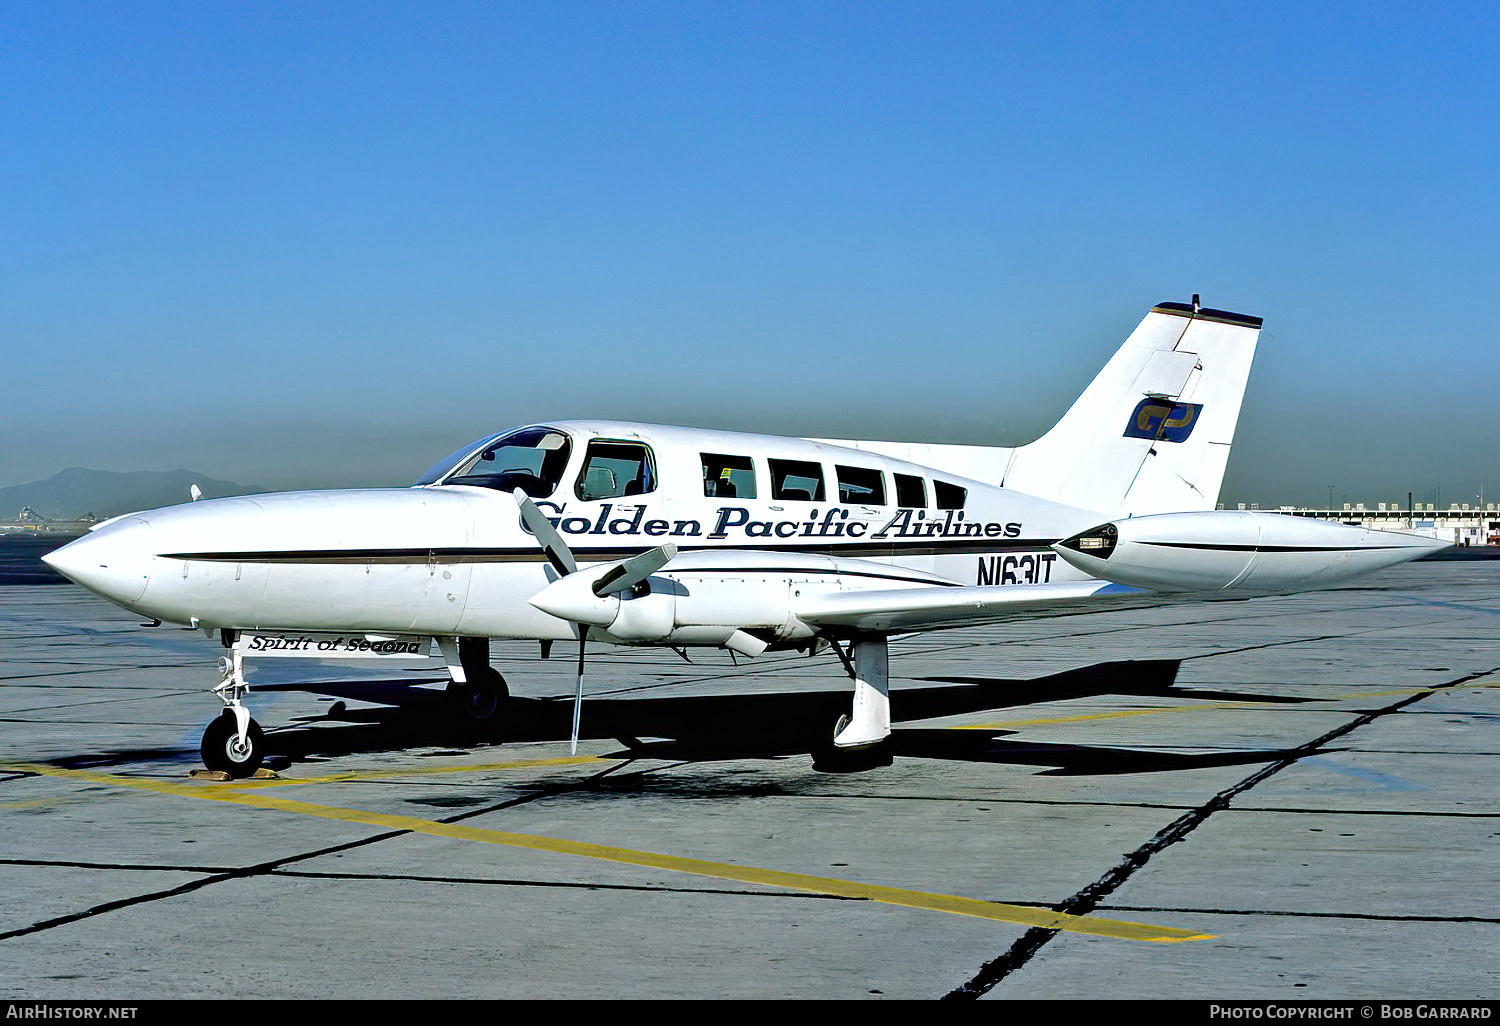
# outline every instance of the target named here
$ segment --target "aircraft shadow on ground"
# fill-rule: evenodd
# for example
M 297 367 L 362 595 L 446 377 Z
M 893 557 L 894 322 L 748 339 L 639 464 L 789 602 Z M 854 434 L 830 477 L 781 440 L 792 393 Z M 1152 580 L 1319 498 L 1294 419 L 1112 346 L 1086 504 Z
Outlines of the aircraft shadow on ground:
M 892 688 L 893 735 L 876 748 L 856 753 L 835 751 L 830 743 L 836 720 L 850 709 L 850 691 L 665 698 L 586 698 L 579 732 L 584 739 L 618 739 L 625 747 L 615 756 L 701 762 L 812 755 L 817 769 L 853 771 L 887 765 L 897 756 L 956 761 L 1045 766 L 1051 774 L 1118 774 L 1266 762 L 1289 754 L 1282 750 L 1187 753 L 1018 741 L 1007 730 L 908 727 L 900 724 L 947 716 L 982 713 L 1068 699 L 1117 695 L 1281 703 L 1304 700 L 1227 691 L 1186 690 L 1174 687 L 1178 660 L 1107 662 L 1031 680 L 979 677 L 918 678 L 932 686 Z M 497 722 L 474 723 L 458 720 L 445 693 L 407 681 L 365 681 L 270 685 L 256 690 L 291 690 L 384 705 L 352 709 L 337 700 L 326 714 L 267 731 L 268 759 L 295 762 L 355 753 L 420 747 L 461 748 L 512 741 L 566 741 L 571 732 L 572 700 L 511 698 Z
M 1062 700 L 1111 696 L 1162 697 L 1254 703 L 1297 703 L 1305 699 L 1216 690 L 1190 690 L 1174 687 L 1178 660 L 1106 662 L 1030 680 L 983 677 L 917 677 L 928 686 L 892 688 L 893 733 L 877 747 L 854 753 L 835 750 L 830 742 L 837 719 L 850 710 L 850 690 L 668 698 L 586 698 L 579 732 L 584 739 L 617 739 L 624 747 L 612 757 L 700 762 L 813 756 L 815 769 L 849 772 L 889 765 L 896 756 L 963 762 L 1040 766 L 1049 774 L 1122 774 L 1269 762 L 1293 754 L 1283 749 L 1212 752 L 1179 752 L 1015 740 L 1013 731 L 998 728 L 958 729 L 901 725 L 938 717 L 980 714 Z M 256 686 L 255 692 L 288 691 L 317 694 L 335 699 L 325 714 L 300 718 L 286 725 L 266 724 L 267 765 L 277 768 L 347 755 L 419 748 L 459 751 L 507 742 L 565 742 L 571 734 L 572 700 L 511 697 L 499 718 L 485 722 L 465 721 L 444 692 L 409 680 L 297 682 Z M 166 747 L 91 753 L 54 761 L 63 766 L 98 767 L 158 760 L 196 759 L 198 753 Z M 380 705 L 349 708 L 344 700 Z

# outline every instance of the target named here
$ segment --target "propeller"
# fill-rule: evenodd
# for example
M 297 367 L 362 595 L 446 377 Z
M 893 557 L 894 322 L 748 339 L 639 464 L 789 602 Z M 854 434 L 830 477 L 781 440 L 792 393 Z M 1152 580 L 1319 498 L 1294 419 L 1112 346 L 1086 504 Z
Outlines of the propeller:
M 519 506 L 522 522 L 542 546 L 545 554 L 560 577 L 577 571 L 577 563 L 565 541 L 527 494 L 521 488 L 515 488 L 513 495 Z
M 607 565 L 579 571 L 576 559 L 562 536 L 524 491 L 518 488 L 513 493 L 524 525 L 536 537 L 558 578 L 531 599 L 531 605 L 575 624 L 579 641 L 576 685 L 569 753 L 576 754 L 580 727 L 587 634 L 590 626 L 609 627 L 618 612 L 618 594 L 632 590 L 676 556 L 676 546 L 667 544 Z

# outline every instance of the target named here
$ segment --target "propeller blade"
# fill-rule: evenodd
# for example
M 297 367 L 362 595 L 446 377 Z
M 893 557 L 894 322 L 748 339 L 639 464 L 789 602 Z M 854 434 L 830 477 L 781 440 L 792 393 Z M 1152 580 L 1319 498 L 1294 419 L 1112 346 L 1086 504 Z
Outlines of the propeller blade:
M 677 554 L 676 546 L 669 543 L 613 564 L 608 571 L 595 581 L 592 588 L 594 595 L 601 598 L 614 593 L 631 589 L 661 568 Z
M 577 677 L 570 746 L 570 755 L 576 755 L 580 730 L 581 710 L 583 695 L 583 676 L 584 672 L 586 640 L 588 628 L 586 624 L 578 624 L 579 642 Z
M 532 500 L 522 489 L 516 488 L 513 493 L 519 507 L 522 521 L 526 527 L 540 543 L 547 558 L 559 575 L 570 574 L 577 571 L 577 563 L 565 541 Z

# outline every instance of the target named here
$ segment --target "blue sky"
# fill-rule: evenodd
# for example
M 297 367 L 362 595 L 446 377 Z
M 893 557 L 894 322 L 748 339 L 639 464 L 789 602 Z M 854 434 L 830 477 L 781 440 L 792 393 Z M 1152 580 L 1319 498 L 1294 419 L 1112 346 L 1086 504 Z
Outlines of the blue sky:
M 70 465 L 116 470 L 187 468 L 261 487 L 405 483 L 460 442 L 509 425 L 564 416 L 605 416 L 784 432 L 1013 444 L 1045 430 L 1153 303 L 1201 293 L 1205 303 L 1267 319 L 1223 498 L 1274 503 L 1396 499 L 1500 497 L 1500 458 L 1490 414 L 1500 381 L 1492 308 L 1500 233 L 1494 9 L 1483 5 L 834 3 L 429 3 L 8 3 L 0 8 L 0 314 L 7 388 L 0 409 L 0 486 L 40 479 Z

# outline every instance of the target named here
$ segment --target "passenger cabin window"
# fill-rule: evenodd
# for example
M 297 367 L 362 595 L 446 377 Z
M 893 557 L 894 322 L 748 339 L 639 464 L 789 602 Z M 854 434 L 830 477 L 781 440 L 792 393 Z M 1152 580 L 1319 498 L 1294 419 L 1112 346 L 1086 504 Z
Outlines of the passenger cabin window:
M 937 509 L 962 509 L 966 499 L 966 488 L 938 480 L 934 480 L 934 488 Z
M 927 504 L 925 483 L 922 478 L 910 475 L 894 473 L 898 507 L 925 508 Z
M 705 496 L 720 498 L 757 498 L 756 482 L 752 458 L 742 456 L 701 453 Z
M 576 486 L 576 493 L 581 500 L 593 500 L 643 494 L 655 490 L 656 482 L 653 456 L 649 447 L 639 443 L 601 440 L 590 440 L 585 461 Z
M 485 487 L 510 492 L 519 487 L 534 499 L 551 496 L 560 482 L 569 460 L 571 445 L 568 434 L 552 429 L 539 427 L 522 429 L 503 436 L 473 455 L 452 474 L 441 480 L 441 484 Z
M 789 460 L 769 459 L 768 463 L 772 480 L 773 498 L 778 499 L 813 501 L 825 501 L 822 467 L 819 463 Z
M 885 494 L 884 475 L 880 470 L 841 466 L 835 466 L 839 487 L 839 502 L 844 503 L 853 503 L 882 505 L 886 503 Z

